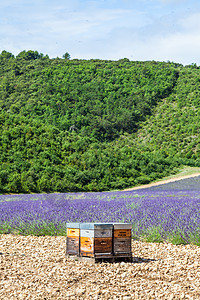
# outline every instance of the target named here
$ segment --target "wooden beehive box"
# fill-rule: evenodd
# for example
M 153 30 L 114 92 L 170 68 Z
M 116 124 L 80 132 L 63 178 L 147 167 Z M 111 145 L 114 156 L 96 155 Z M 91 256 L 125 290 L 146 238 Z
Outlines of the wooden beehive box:
M 84 223 L 80 224 L 80 256 L 85 256 L 99 258 L 108 257 L 106 258 L 112 257 L 112 242 L 113 228 L 113 224 L 103 223 Z
M 114 256 L 123 257 L 131 257 L 132 255 L 131 243 L 131 239 L 132 233 L 131 235 L 132 224 L 124 223 L 114 223 L 113 226 L 113 252 Z
M 77 255 L 77 257 L 80 253 L 80 224 L 78 223 L 67 223 L 67 231 L 66 248 L 66 255 Z

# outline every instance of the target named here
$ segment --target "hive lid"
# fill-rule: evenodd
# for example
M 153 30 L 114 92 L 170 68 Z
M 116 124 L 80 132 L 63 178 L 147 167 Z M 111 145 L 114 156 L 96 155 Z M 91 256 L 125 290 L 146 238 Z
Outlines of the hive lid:
M 80 228 L 80 224 L 78 223 L 66 223 L 66 227 L 69 228 Z
M 130 223 L 113 223 L 114 229 L 132 229 L 132 224 Z
M 109 223 L 80 223 L 80 229 L 89 229 L 93 230 L 94 229 L 111 229 L 113 228 L 113 224 Z

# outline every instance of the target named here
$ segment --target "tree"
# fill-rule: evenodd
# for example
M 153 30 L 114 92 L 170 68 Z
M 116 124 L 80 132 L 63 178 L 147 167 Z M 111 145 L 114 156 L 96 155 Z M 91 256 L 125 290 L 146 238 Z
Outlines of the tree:
M 64 59 L 69 60 L 71 57 L 69 53 L 67 51 L 63 56 Z
M 0 59 L 1 58 L 9 59 L 14 57 L 15 56 L 11 53 L 4 50 L 3 50 L 0 55 Z
M 40 53 L 37 51 L 30 50 L 26 51 L 25 50 L 21 52 L 15 57 L 17 58 L 21 58 L 27 60 L 33 60 L 43 58 L 44 55 L 41 53 Z

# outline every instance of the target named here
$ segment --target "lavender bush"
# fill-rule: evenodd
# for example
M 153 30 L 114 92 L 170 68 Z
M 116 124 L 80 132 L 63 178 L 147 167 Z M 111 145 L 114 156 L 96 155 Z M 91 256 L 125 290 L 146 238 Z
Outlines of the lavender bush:
M 169 184 L 158 187 L 134 191 L 91 193 L 40 194 L 26 195 L 0 195 L 0 233 L 5 233 L 41 235 L 66 235 L 66 222 L 129 222 L 133 224 L 133 238 L 154 242 L 169 241 L 176 244 L 185 243 L 192 243 L 200 245 L 200 187 L 198 178 L 196 186 L 194 182 L 191 189 L 188 182 L 183 180 L 177 183 L 178 189 L 173 188 Z

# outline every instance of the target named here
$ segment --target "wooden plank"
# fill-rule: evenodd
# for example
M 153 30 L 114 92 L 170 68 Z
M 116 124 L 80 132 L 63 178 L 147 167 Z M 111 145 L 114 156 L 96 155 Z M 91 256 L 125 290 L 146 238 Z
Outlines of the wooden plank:
M 68 255 L 67 258 L 71 260 L 83 262 L 87 262 L 91 264 L 92 263 L 105 262 L 109 263 L 118 262 L 123 262 L 121 261 L 128 262 L 132 262 L 133 260 L 132 256 L 125 255 L 121 256 L 119 255 L 115 256 L 111 255 L 102 255 L 98 256 L 96 254 L 94 257 L 88 256 L 81 256 L 77 257 L 77 256 Z
M 83 237 L 94 238 L 94 230 L 89 230 L 91 229 L 87 230 L 89 229 L 80 229 L 80 236 Z
M 102 254 L 112 254 L 112 238 L 97 238 L 81 237 L 80 240 L 80 254 L 83 256 L 92 256 Z
M 75 229 L 77 228 L 73 229 L 75 228 L 67 228 L 67 237 L 79 237 L 80 233 L 80 229 Z
M 117 258 L 127 258 L 125 257 L 129 258 L 132 258 L 132 253 L 123 253 L 117 252 L 119 253 L 115 253 L 114 257 Z
M 126 238 L 131 238 L 131 229 L 115 229 L 114 232 L 114 238 L 124 238 L 128 237 Z
M 80 237 L 80 253 L 81 255 L 92 256 L 94 255 L 94 238 L 86 237 Z
M 80 256 L 83 257 L 94 257 L 94 253 L 93 252 L 89 252 L 81 250 L 80 252 Z
M 117 229 L 132 229 L 132 224 L 128 223 L 114 223 L 113 226 L 114 226 L 114 230 Z
M 113 231 L 111 227 L 111 229 L 107 229 L 107 228 L 105 229 L 95 229 L 94 232 L 94 237 L 97 238 L 112 238 L 112 235 Z
M 79 237 L 67 237 L 66 254 L 77 255 L 79 255 Z
M 111 229 L 112 231 L 113 227 L 113 224 L 109 223 L 101 223 L 97 224 L 94 224 L 94 229 Z
M 80 228 L 80 224 L 78 223 L 66 223 L 66 227 L 69 228 Z
M 113 224 L 109 223 L 80 223 L 80 229 L 94 230 L 95 229 L 111 229 L 113 228 Z
M 96 257 L 85 256 L 82 256 L 78 257 L 69 257 L 70 259 L 77 260 L 83 262 L 87 262 L 91 264 L 101 262 L 108 262 L 113 263 L 114 261 L 114 257 L 112 256 L 106 256 L 98 257 L 94 256 Z
M 114 254 L 119 253 L 117 252 L 124 253 L 131 253 L 131 239 L 123 238 L 116 238 L 114 239 L 113 248 Z
M 112 253 L 95 253 L 94 257 L 95 255 L 95 258 L 99 259 L 98 258 L 100 259 L 101 258 L 110 258 L 114 257 Z
M 95 238 L 94 243 L 94 252 L 95 254 L 100 253 L 110 253 L 111 255 L 112 251 L 112 238 Z
M 90 230 L 84 229 L 80 229 L 80 236 L 82 237 L 99 238 L 103 237 L 107 238 L 111 238 L 112 236 L 112 229 L 93 229 L 95 230 L 89 229 Z

